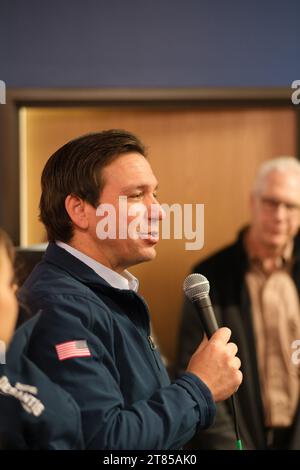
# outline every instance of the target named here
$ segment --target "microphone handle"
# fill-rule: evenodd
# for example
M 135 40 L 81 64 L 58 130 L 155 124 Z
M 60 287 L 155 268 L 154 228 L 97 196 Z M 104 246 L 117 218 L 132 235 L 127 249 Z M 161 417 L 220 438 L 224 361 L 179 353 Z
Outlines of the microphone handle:
M 214 312 L 209 295 L 202 298 L 197 298 L 193 299 L 193 303 L 196 304 L 196 308 L 200 317 L 201 322 L 206 334 L 208 339 L 219 329 Z
M 219 327 L 217 323 L 215 315 L 211 302 L 209 295 L 202 298 L 197 298 L 193 299 L 193 303 L 196 304 L 196 308 L 198 313 L 200 317 L 201 322 L 208 339 L 217 331 Z M 236 439 L 236 448 L 239 450 L 243 450 L 242 442 L 240 436 L 236 408 L 236 404 L 235 395 L 233 394 L 230 398 L 230 403 L 232 411 L 235 431 Z

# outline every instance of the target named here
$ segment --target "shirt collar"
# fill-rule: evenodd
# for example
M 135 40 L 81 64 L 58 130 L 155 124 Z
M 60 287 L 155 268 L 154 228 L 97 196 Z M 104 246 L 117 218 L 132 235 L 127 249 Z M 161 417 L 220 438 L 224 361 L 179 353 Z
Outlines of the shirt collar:
M 137 292 L 139 287 L 139 283 L 138 279 L 125 269 L 122 274 L 122 275 L 114 271 L 100 263 L 78 250 L 65 243 L 60 241 L 56 241 L 56 245 L 65 250 L 88 266 L 109 284 L 115 288 L 128 290 L 132 290 Z

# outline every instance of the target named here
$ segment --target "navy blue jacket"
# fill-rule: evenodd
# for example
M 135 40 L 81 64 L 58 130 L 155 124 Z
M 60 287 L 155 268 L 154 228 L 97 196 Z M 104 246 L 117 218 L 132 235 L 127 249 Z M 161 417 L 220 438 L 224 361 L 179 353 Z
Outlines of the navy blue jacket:
M 0 365 L 0 448 L 23 450 L 27 449 L 36 450 L 82 449 L 83 441 L 80 409 L 72 397 L 60 387 L 52 382 L 26 355 L 27 340 L 35 324 L 38 320 L 38 315 L 20 328 L 7 355 L 7 365 Z
M 50 244 L 44 256 L 21 289 L 20 295 L 23 302 L 27 302 L 32 311 L 41 311 L 28 343 L 27 357 L 72 396 L 80 407 L 85 445 L 86 449 L 166 449 L 179 448 L 192 437 L 198 427 L 205 428 L 212 423 L 215 413 L 215 406 L 210 391 L 203 382 L 191 373 L 185 373 L 171 384 L 158 352 L 153 346 L 150 336 L 149 311 L 143 299 L 133 291 L 113 288 L 86 265 L 55 244 Z M 70 341 L 86 341 L 90 356 L 59 360 L 55 346 Z

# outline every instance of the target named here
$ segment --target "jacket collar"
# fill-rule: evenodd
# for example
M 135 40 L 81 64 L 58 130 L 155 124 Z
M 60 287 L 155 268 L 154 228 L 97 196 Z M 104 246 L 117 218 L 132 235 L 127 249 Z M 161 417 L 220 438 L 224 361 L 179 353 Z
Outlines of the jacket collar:
M 73 277 L 85 284 L 91 284 L 113 289 L 120 290 L 120 289 L 113 288 L 110 284 L 101 277 L 91 268 L 74 256 L 62 248 L 58 246 L 54 243 L 49 243 L 49 244 L 43 257 L 43 261 L 54 265 L 57 267 L 66 271 Z
M 74 256 L 54 243 L 49 243 L 46 251 L 43 257 L 43 262 L 49 263 L 68 273 L 74 278 L 97 294 L 101 294 L 111 299 L 120 306 L 120 312 L 125 310 L 130 313 L 130 317 L 133 322 L 142 326 L 147 332 L 149 335 L 149 312 L 148 307 L 144 299 L 139 294 L 134 291 L 126 289 L 119 289 L 111 286 L 91 268 Z M 137 314 L 132 313 L 137 311 Z M 137 310 L 137 306 L 139 306 L 138 311 Z M 143 315 L 140 314 L 142 310 Z
M 49 243 L 42 261 L 52 264 L 70 274 L 74 278 L 94 291 L 101 293 L 112 298 L 122 306 L 124 301 L 130 301 L 130 299 L 139 299 L 141 300 L 148 313 L 148 309 L 147 305 L 141 296 L 137 293 L 131 290 L 125 289 L 120 289 L 113 287 L 105 280 L 100 276 L 91 268 L 74 256 L 54 243 Z

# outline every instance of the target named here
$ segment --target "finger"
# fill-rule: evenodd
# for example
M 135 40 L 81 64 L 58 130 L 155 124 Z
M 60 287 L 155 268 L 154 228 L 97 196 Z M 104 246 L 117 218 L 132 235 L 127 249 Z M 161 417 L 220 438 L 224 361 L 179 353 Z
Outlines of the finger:
M 226 345 L 226 349 L 227 353 L 231 356 L 235 356 L 237 354 L 238 350 L 238 348 L 236 344 L 231 342 Z
M 238 356 L 234 357 L 230 362 L 230 365 L 234 368 L 238 370 L 239 368 L 240 370 L 241 365 L 241 361 Z
M 211 338 L 211 342 L 217 342 L 223 344 L 221 345 L 226 345 L 228 342 L 231 336 L 231 331 L 230 329 L 226 327 L 222 327 L 215 332 Z
M 243 380 L 243 375 L 241 371 L 239 370 L 238 369 L 236 373 L 237 375 L 237 379 L 238 385 L 236 389 L 236 391 L 237 391 Z

